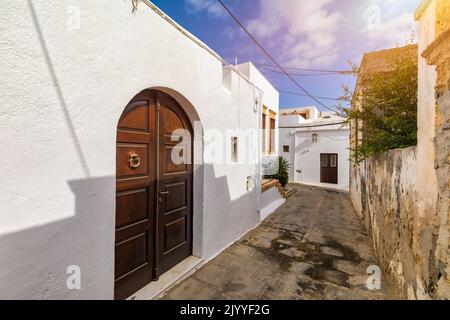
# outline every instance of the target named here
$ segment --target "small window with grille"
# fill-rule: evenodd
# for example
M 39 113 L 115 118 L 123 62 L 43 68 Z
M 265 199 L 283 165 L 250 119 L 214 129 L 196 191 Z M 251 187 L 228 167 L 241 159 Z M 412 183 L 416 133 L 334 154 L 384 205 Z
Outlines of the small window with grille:
M 231 140 L 231 158 L 232 162 L 237 162 L 238 160 L 238 137 L 232 137 Z

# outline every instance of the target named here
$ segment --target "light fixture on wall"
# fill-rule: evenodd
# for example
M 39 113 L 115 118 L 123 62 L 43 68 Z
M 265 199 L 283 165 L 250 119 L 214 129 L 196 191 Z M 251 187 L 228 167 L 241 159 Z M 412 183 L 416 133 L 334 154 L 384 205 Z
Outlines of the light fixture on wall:
M 318 141 L 318 134 L 314 133 L 313 135 L 312 133 L 312 141 L 313 143 L 317 143 Z
M 259 104 L 259 97 L 256 97 L 255 99 L 255 103 L 253 107 L 254 114 L 255 113 L 257 113 Z

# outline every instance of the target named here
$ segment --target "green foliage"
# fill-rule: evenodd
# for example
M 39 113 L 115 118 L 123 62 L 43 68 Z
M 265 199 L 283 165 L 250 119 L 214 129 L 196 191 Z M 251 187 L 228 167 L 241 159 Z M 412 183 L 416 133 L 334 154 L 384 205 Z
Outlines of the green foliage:
M 276 160 L 275 159 L 271 165 L 272 169 L 275 174 L 266 177 L 272 179 L 277 179 L 280 183 L 283 188 L 288 184 L 289 180 L 289 170 L 291 165 L 290 164 L 286 159 L 280 156 Z
M 345 97 L 350 98 L 352 107 L 345 107 L 339 106 L 340 114 L 357 132 L 356 138 L 360 140 L 359 144 L 351 144 L 351 161 L 358 163 L 372 156 L 381 154 L 391 149 L 409 147 L 417 144 L 417 117 L 418 73 L 417 61 L 397 57 L 392 59 L 392 71 L 386 72 L 375 72 L 360 79 L 362 91 L 352 95 L 348 87 L 344 87 Z

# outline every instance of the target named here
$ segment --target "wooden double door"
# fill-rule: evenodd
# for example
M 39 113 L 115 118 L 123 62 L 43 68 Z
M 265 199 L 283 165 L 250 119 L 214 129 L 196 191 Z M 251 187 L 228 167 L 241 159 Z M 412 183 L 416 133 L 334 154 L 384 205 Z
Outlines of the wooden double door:
M 320 161 L 321 165 L 321 183 L 339 184 L 338 183 L 338 154 L 321 154 L 320 157 L 321 157 Z
M 116 152 L 116 219 L 115 242 L 115 299 L 125 299 L 192 254 L 192 185 L 193 181 L 192 164 L 192 153 L 193 143 L 192 128 L 186 115 L 177 102 L 169 96 L 159 91 L 149 90 L 141 93 L 127 106 L 118 124 Z

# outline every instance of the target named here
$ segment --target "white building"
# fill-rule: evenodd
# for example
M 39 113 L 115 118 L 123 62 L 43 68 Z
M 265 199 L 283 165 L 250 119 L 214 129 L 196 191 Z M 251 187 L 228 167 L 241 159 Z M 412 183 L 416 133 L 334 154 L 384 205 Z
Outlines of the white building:
M 262 157 L 262 175 L 267 174 L 267 168 L 279 155 L 279 133 L 278 129 L 279 121 L 279 93 L 257 68 L 250 62 L 238 65 L 239 70 L 262 90 L 262 113 L 260 119 L 260 142 Z M 260 217 L 262 221 L 266 218 L 285 202 L 285 198 L 280 194 L 279 190 L 276 186 L 276 181 L 264 181 L 267 182 L 262 188 Z
M 342 125 L 343 119 L 331 112 L 319 112 L 316 107 L 301 107 L 303 108 L 282 109 L 280 115 L 280 123 L 279 128 L 280 144 L 281 154 L 291 163 L 290 176 L 290 180 L 294 182 L 340 189 L 349 190 L 349 127 Z
M 252 65 L 226 66 L 217 54 L 147 1 L 143 1 L 136 14 L 131 14 L 131 1 L 83 0 L 75 2 L 67 0 L 27 1 L 6 0 L 0 2 L 1 21 L 0 71 L 0 133 L 4 157 L 0 157 L 0 299 L 100 299 L 125 298 L 139 290 L 137 297 L 149 298 L 159 289 L 174 281 L 191 268 L 210 259 L 260 223 L 262 213 L 261 171 L 262 139 L 258 133 L 262 126 L 263 104 L 276 113 L 278 109 L 278 94 Z M 273 210 L 280 202 L 279 196 L 263 202 Z M 173 162 L 174 153 L 189 162 Z M 183 133 L 175 133 L 177 129 L 184 129 Z

